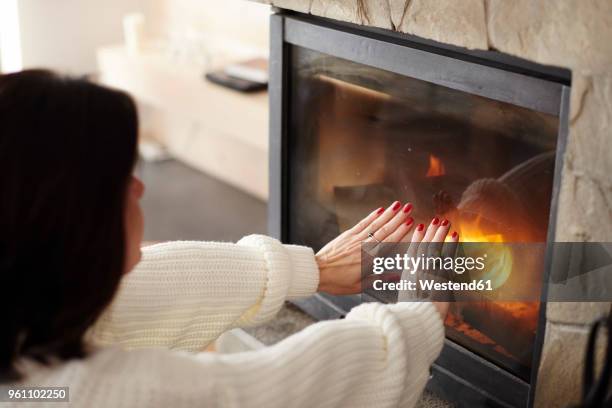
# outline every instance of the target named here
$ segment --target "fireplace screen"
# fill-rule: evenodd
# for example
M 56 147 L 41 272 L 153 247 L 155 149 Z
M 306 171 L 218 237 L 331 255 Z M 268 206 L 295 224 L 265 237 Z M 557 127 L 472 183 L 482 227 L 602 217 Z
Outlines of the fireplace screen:
M 288 208 L 287 232 L 289 242 L 308 245 L 317 249 L 375 208 L 388 205 L 395 200 L 414 203 L 414 220 L 427 224 L 434 216 L 449 218 L 463 242 L 546 242 L 559 122 L 558 117 L 334 57 L 296 46 L 291 51 L 290 94 L 288 129 Z M 447 337 L 528 381 L 530 372 L 539 305 L 534 302 L 498 302 L 485 305 L 474 303 L 453 305 L 446 321 Z

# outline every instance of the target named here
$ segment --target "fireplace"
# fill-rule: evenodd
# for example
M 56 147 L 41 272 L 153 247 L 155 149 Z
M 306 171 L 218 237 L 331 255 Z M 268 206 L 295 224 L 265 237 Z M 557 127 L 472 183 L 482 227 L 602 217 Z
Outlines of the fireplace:
M 470 52 L 405 35 L 304 16 L 277 13 L 271 19 L 271 159 L 270 232 L 285 242 L 312 246 L 315 250 L 363 217 L 370 209 L 387 205 L 396 199 L 415 204 L 414 219 L 425 223 L 436 215 L 450 219 L 464 242 L 546 242 L 553 234 L 559 174 L 566 135 L 569 75 L 565 70 L 541 66 L 492 52 Z M 472 303 L 454 304 L 446 320 L 447 338 L 441 357 L 436 361 L 428 388 L 454 401 L 461 400 L 465 406 L 526 406 L 530 403 L 544 330 L 540 302 L 505 302 L 481 304 Z M 336 297 L 319 294 L 297 304 L 318 319 L 342 317 L 352 307 L 368 299 L 367 295 Z M 513 270 L 508 279 L 519 279 L 521 271 Z M 544 266 L 537 271 L 542 282 L 546 274 Z M 539 292 L 537 283 L 528 290 Z

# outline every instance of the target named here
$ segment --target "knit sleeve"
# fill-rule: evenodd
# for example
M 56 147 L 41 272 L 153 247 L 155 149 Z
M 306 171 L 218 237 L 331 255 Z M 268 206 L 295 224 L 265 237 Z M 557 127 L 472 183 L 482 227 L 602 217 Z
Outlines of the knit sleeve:
M 108 378 L 107 389 L 95 388 L 97 395 L 104 395 L 118 407 L 144 405 L 137 403 L 147 400 L 146 406 L 184 408 L 196 406 L 251 407 L 283 408 L 288 407 L 413 407 L 427 382 L 430 366 L 441 350 L 444 336 L 442 322 L 434 306 L 429 303 L 404 303 L 391 306 L 371 303 L 358 306 L 342 320 L 328 321 L 314 324 L 273 346 L 250 352 L 231 354 L 203 353 L 196 354 L 174 353 L 164 350 L 142 350 L 123 353 L 111 359 L 94 356 L 88 365 L 102 368 L 94 370 L 97 379 Z M 70 393 L 90 403 L 96 399 L 73 386 Z
M 313 294 L 317 288 L 319 275 L 313 252 L 310 248 L 283 244 L 272 238 L 254 235 L 243 238 L 238 244 L 205 242 L 170 242 L 143 248 L 143 259 L 134 270 L 125 276 L 114 300 L 88 334 L 90 339 L 97 344 L 120 344 L 127 348 L 159 346 L 192 351 L 200 350 L 226 330 L 239 326 L 256 325 L 274 316 L 285 300 Z
M 208 363 L 217 380 L 217 392 L 221 392 L 225 402 L 231 401 L 230 406 L 301 407 L 407 407 L 414 406 L 429 377 L 429 368 L 441 350 L 444 336 L 443 325 L 438 313 L 432 303 L 404 303 L 391 306 L 375 303 L 358 306 L 343 320 L 321 322 L 311 326 L 274 346 L 254 352 L 231 355 L 205 355 L 200 357 Z

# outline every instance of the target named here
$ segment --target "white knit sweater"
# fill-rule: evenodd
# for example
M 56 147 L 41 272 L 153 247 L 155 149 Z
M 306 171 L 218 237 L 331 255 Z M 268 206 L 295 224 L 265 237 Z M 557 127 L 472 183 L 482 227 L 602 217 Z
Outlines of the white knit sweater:
M 225 355 L 200 351 L 224 331 L 236 327 L 257 325 L 273 317 L 286 300 L 313 294 L 318 286 L 318 270 L 311 248 L 284 245 L 269 237 L 249 236 L 235 244 L 203 242 L 171 242 L 144 248 L 142 261 L 135 270 L 126 276 L 112 305 L 90 332 L 91 339 L 103 346 L 86 358 L 46 367 L 29 360 L 21 362 L 21 370 L 26 376 L 19 386 L 69 386 L 70 404 L 48 403 L 50 407 L 203 407 L 379 407 L 414 406 L 427 380 L 429 367 L 441 350 L 443 339 L 443 326 L 435 308 L 430 303 L 407 303 L 392 305 L 366 304 L 353 309 L 345 319 L 317 323 L 273 346 L 256 351 Z M 26 406 L 16 402 L 15 407 Z

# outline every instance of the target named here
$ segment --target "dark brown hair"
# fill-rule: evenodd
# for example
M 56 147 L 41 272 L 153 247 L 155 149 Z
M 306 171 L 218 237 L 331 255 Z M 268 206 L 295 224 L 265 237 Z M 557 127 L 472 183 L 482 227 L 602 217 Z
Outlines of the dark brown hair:
M 0 382 L 19 378 L 15 363 L 24 356 L 47 362 L 52 358 L 63 360 L 85 356 L 84 334 L 113 298 L 123 273 L 125 250 L 124 225 L 124 208 L 127 189 L 136 157 L 138 124 L 135 104 L 127 94 L 99 86 L 85 80 L 62 77 L 44 70 L 31 70 L 0 76 L 0 323 Z

